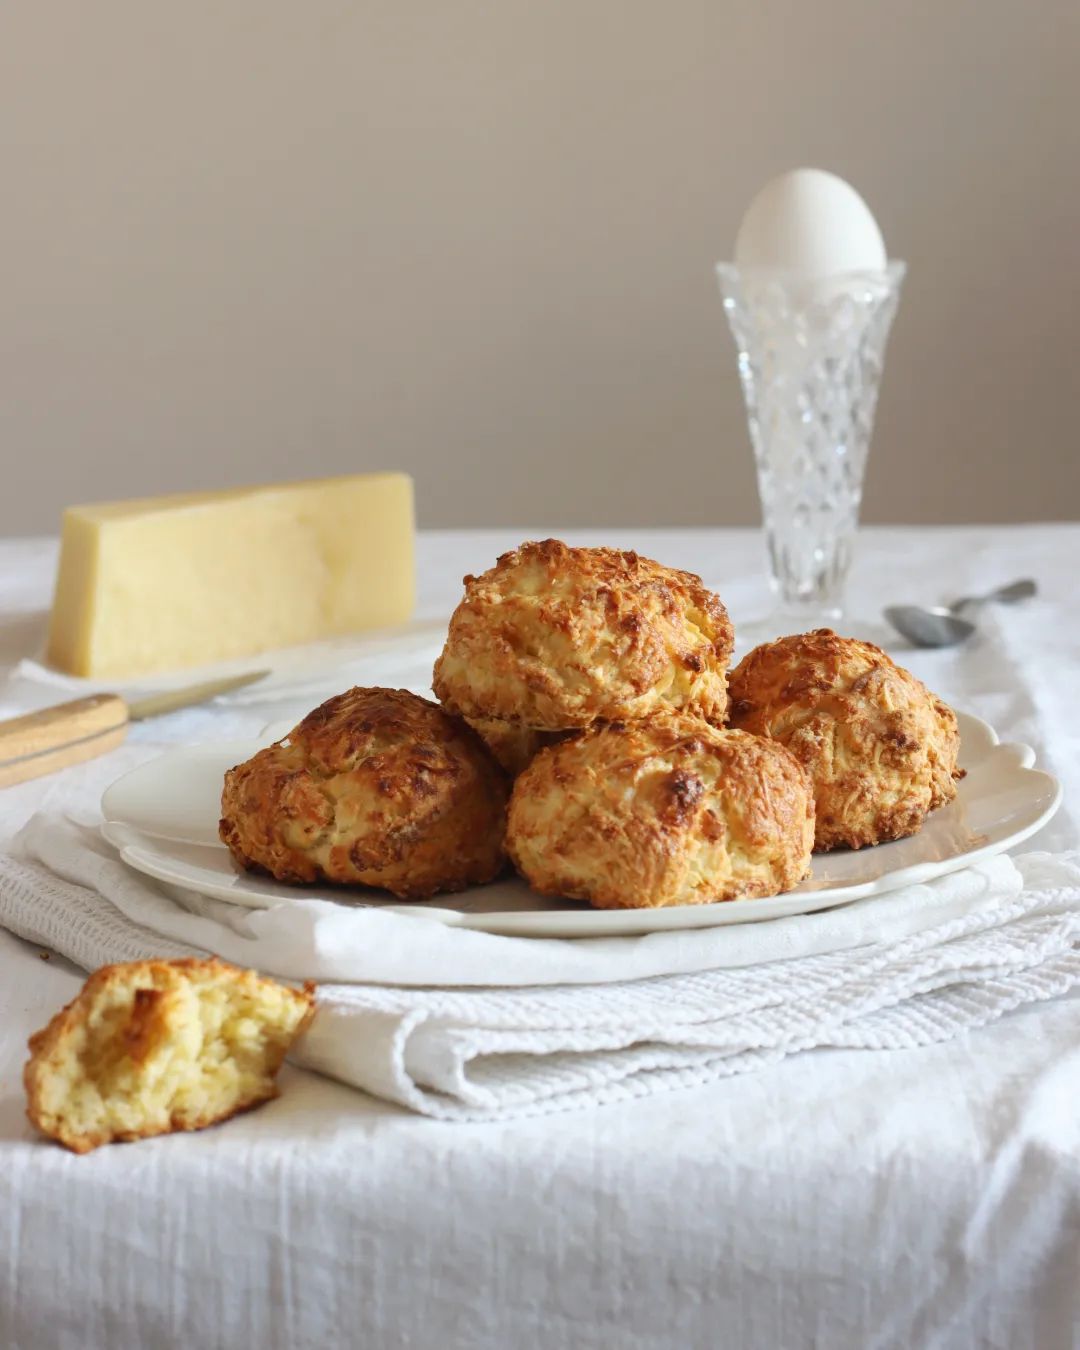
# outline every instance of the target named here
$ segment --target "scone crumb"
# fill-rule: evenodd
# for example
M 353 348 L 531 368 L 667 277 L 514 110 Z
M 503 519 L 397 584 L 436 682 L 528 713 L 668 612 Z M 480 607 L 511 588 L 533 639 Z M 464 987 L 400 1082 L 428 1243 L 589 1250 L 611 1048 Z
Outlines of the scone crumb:
M 276 1096 L 275 1078 L 289 1048 L 314 1014 L 314 986 L 297 990 L 212 958 L 133 962 L 103 967 L 91 975 L 77 997 L 29 1040 L 31 1055 L 24 1072 L 29 1118 L 41 1132 L 80 1154 L 105 1144 L 206 1127 Z

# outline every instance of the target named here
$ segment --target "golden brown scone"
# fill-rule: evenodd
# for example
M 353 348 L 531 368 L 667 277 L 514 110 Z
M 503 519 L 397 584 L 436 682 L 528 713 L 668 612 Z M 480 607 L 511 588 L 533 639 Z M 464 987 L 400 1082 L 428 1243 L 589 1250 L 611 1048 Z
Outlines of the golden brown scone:
M 521 725 L 494 719 L 466 718 L 467 723 L 475 730 L 507 773 L 515 777 L 523 770 L 541 748 L 554 743 L 571 733 L 540 731 Z
M 814 831 L 811 783 L 795 758 L 774 742 L 718 728 L 686 714 L 658 714 L 632 722 L 601 725 L 541 751 L 515 782 L 509 813 L 507 847 L 517 867 L 535 890 L 587 901 L 599 908 L 650 908 L 772 895 L 795 886 L 808 872 Z
M 726 672 L 733 644 L 732 628 L 724 605 L 692 574 L 667 568 L 633 553 L 606 548 L 572 548 L 556 540 L 525 544 L 499 558 L 495 566 L 483 575 L 465 577 L 465 595 L 451 619 L 447 641 L 434 669 L 433 687 L 443 706 L 470 719 L 494 719 L 541 731 L 575 730 L 602 721 L 636 718 L 658 710 L 683 709 L 720 724 L 727 710 Z
M 821 851 L 843 846 L 858 848 L 917 833 L 929 811 L 955 797 L 959 735 L 955 713 L 878 647 L 822 629 L 765 644 L 748 653 L 731 674 L 731 726 L 787 745 L 811 774 L 816 798 L 816 849 Z
M 403 690 L 357 687 L 329 700 L 307 716 L 283 739 L 225 774 L 219 834 L 242 867 L 263 869 L 284 882 L 307 883 L 318 880 L 383 888 L 403 898 L 419 898 L 492 880 L 504 867 L 502 840 L 509 786 L 505 775 L 472 729 L 434 703 Z
M 30 1119 L 39 1130 L 80 1154 L 111 1141 L 129 1141 L 172 1132 L 200 1129 L 251 1108 L 276 1095 L 275 1077 L 289 1048 L 314 1013 L 313 987 L 299 991 L 214 959 L 153 960 L 102 967 L 91 976 L 75 999 L 29 1040 L 31 1056 L 23 1071 Z

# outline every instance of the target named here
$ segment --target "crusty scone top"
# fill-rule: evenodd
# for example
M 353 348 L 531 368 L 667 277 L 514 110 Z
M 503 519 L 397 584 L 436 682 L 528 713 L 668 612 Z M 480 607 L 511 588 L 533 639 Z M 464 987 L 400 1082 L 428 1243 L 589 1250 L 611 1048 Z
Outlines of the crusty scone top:
M 584 727 L 598 720 L 638 717 L 669 708 L 683 708 L 720 723 L 727 712 L 726 671 L 735 638 L 724 604 L 693 574 L 663 566 L 634 552 L 603 547 L 581 548 L 550 539 L 526 543 L 502 555 L 487 573 L 465 577 L 465 595 L 452 617 L 446 644 L 434 670 L 433 688 L 445 706 L 473 719 L 497 719 L 551 732 Z

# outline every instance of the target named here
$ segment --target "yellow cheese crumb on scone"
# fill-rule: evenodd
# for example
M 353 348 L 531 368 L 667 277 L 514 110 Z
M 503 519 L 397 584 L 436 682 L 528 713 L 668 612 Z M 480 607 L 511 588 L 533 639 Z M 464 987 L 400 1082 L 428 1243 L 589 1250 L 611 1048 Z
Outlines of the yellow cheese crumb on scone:
M 808 778 L 795 758 L 775 743 L 740 732 L 720 729 L 685 714 L 658 714 L 631 722 L 601 725 L 540 751 L 514 784 L 509 814 L 507 848 L 525 879 L 539 892 L 584 900 L 599 908 L 649 908 L 774 895 L 795 886 L 808 873 L 814 832 L 812 795 Z
M 29 1118 L 41 1132 L 80 1154 L 104 1144 L 203 1128 L 251 1108 L 276 1095 L 275 1078 L 289 1048 L 315 1011 L 312 987 L 296 990 L 214 959 L 130 962 L 104 967 L 93 973 L 75 999 L 29 1040 L 31 1055 L 24 1072 Z
M 465 577 L 465 596 L 452 616 L 446 644 L 434 670 L 433 688 L 445 707 L 468 718 L 516 724 L 534 731 L 562 731 L 590 726 L 593 722 L 632 719 L 665 710 L 686 710 L 715 723 L 723 722 L 727 709 L 726 672 L 733 644 L 732 626 L 722 602 L 694 575 L 662 566 L 636 554 L 607 548 L 575 548 L 553 539 L 525 544 L 503 555 L 484 575 Z
M 785 637 L 753 649 L 731 674 L 731 726 L 781 742 L 800 760 L 812 779 L 816 802 L 816 850 L 823 851 L 842 846 L 858 848 L 908 836 L 919 831 L 929 811 L 955 798 L 959 741 L 958 723 L 952 710 L 877 646 L 822 630 Z

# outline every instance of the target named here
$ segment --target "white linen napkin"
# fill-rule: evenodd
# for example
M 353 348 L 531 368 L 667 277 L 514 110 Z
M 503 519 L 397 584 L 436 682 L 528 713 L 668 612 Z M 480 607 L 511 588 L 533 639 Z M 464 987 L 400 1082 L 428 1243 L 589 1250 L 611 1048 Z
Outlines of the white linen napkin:
M 421 917 L 300 899 L 261 912 L 171 892 L 130 871 L 90 827 L 42 813 L 22 831 L 16 858 L 0 858 L 0 925 L 62 953 L 87 970 L 112 961 L 207 951 L 281 976 L 319 979 L 318 1014 L 294 1057 L 298 1062 L 426 1115 L 452 1119 L 492 1119 L 602 1103 L 711 1080 L 766 1065 L 801 1050 L 827 1046 L 897 1049 L 943 1040 L 993 1020 L 1019 1005 L 1064 994 L 1080 982 L 1080 855 L 999 857 L 936 881 L 820 914 L 721 929 L 614 939 L 542 940 L 501 937 L 449 928 Z

